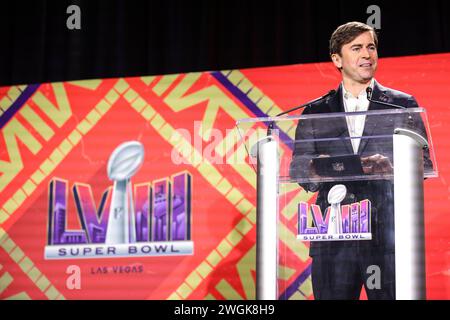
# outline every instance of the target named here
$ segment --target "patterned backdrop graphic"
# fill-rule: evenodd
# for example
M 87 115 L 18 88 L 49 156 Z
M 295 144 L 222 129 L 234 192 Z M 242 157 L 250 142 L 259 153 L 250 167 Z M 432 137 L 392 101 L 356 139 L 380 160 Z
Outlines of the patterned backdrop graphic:
M 330 62 L 315 64 L 144 77 L 96 80 L 4 87 L 0 91 L 0 299 L 254 299 L 255 295 L 256 175 L 250 163 L 231 161 L 244 151 L 234 125 L 238 119 L 273 115 L 322 95 L 338 85 L 340 77 Z M 86 259 L 46 259 L 43 254 L 48 243 L 51 181 L 58 179 L 67 185 L 67 198 L 65 229 L 68 234 L 79 234 L 85 226 L 73 191 L 83 189 L 93 212 L 108 211 L 108 199 L 102 207 L 102 197 L 113 185 L 107 174 L 108 158 L 120 143 L 136 139 L 144 145 L 145 155 L 142 167 L 132 179 L 134 188 L 145 186 L 150 190 L 149 203 L 155 203 L 157 186 L 166 185 L 166 202 L 174 206 L 177 195 L 175 178 L 180 175 L 187 176 L 191 192 L 184 194 L 190 233 L 193 248 L 191 254 L 160 254 L 142 257 L 102 257 Z M 381 59 L 377 80 L 384 85 L 413 94 L 427 110 L 439 169 L 439 178 L 425 181 L 426 213 L 427 297 L 431 299 L 448 299 L 450 295 L 449 241 L 450 175 L 450 147 L 446 132 L 446 123 L 450 123 L 450 91 L 450 54 Z M 279 237 L 279 294 L 281 299 L 312 299 L 308 244 L 297 240 L 295 208 L 300 201 L 313 201 L 316 195 L 287 187 L 282 193 L 286 204 L 280 208 Z M 78 268 L 81 288 L 70 287 L 72 267 Z M 287 124 L 282 130 L 292 139 L 295 123 Z M 292 152 L 284 145 L 280 152 Z

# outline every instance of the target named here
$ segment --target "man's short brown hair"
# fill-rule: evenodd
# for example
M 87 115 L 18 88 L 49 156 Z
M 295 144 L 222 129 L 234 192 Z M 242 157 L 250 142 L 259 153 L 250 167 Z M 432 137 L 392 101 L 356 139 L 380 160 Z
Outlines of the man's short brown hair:
M 359 22 L 349 22 L 342 25 L 337 28 L 332 34 L 329 42 L 329 46 L 330 56 L 336 53 L 340 55 L 341 53 L 342 46 L 352 41 L 361 34 L 370 31 L 373 33 L 374 40 L 376 48 L 378 45 L 378 39 L 375 30 L 370 26 L 366 24 Z

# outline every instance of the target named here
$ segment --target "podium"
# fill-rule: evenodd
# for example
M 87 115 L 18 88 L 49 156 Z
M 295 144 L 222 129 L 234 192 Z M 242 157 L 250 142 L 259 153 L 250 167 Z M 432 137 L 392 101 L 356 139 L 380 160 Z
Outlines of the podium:
M 438 172 L 426 112 L 423 108 L 385 109 L 347 113 L 327 113 L 291 116 L 241 119 L 237 123 L 240 139 L 248 154 L 246 160 L 256 172 L 257 182 L 256 295 L 256 299 L 269 300 L 282 298 L 286 291 L 285 271 L 291 260 L 288 256 L 294 252 L 299 263 L 304 263 L 303 278 L 308 278 L 308 263 L 310 255 L 333 254 L 341 250 L 351 254 L 368 253 L 395 253 L 395 298 L 400 300 L 425 299 L 424 193 L 423 189 L 424 179 L 438 177 Z M 299 298 L 307 298 L 312 294 L 310 286 Z

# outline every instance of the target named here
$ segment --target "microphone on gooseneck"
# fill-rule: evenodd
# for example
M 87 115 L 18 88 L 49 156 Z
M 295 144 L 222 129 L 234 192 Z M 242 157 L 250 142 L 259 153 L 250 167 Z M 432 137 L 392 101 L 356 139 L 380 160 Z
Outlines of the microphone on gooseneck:
M 320 97 L 301 105 L 282 112 L 274 116 L 277 117 L 278 117 L 303 108 L 310 107 L 311 105 L 312 104 L 320 101 L 327 98 L 332 95 L 336 93 L 336 90 L 332 89 L 334 90 L 331 90 L 326 94 Z M 272 130 L 273 130 L 274 125 L 274 121 L 271 121 L 268 127 L 267 134 L 268 135 L 270 135 Z
M 385 102 L 377 100 L 372 100 L 372 94 L 373 90 L 370 86 L 366 88 L 367 98 L 370 102 L 395 108 L 400 109 L 408 109 L 404 106 L 398 105 Z M 410 113 L 409 112 L 406 123 L 408 128 L 414 129 L 416 125 Z
M 370 102 L 382 105 L 389 106 L 395 108 L 406 109 L 406 107 L 404 106 L 393 104 L 377 100 L 372 100 L 372 96 L 373 90 L 371 87 L 367 87 L 366 90 L 367 98 Z

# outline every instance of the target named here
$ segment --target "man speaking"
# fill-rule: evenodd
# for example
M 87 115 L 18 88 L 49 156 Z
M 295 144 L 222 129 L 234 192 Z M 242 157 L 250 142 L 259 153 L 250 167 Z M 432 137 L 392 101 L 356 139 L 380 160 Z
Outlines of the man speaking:
M 395 299 L 395 281 L 393 181 L 388 179 L 344 182 L 347 192 L 342 204 L 349 204 L 368 199 L 372 205 L 371 219 L 372 239 L 361 241 L 333 241 L 311 242 L 310 253 L 312 260 L 312 284 L 315 299 L 358 299 L 363 285 L 369 299 Z M 413 96 L 380 85 L 374 77 L 378 64 L 378 38 L 373 28 L 360 22 L 350 22 L 338 27 L 333 33 L 329 42 L 331 60 L 342 76 L 342 81 L 336 91 L 326 98 L 311 104 L 304 110 L 303 115 L 312 114 L 346 112 L 360 112 L 393 108 L 412 108 L 419 107 Z M 365 136 L 364 131 L 370 119 L 364 116 L 346 117 L 341 121 L 334 120 L 326 125 L 312 125 L 313 121 L 299 121 L 296 131 L 296 139 L 291 166 L 291 176 L 295 177 L 308 171 L 310 176 L 314 170 L 311 159 L 320 155 L 326 157 L 340 154 L 335 145 L 311 141 L 332 136 L 341 136 L 344 131 L 349 138 Z M 377 174 L 392 173 L 392 145 L 380 144 L 375 141 L 356 138 L 346 140 L 348 150 L 360 157 L 364 173 L 369 174 Z M 316 204 L 320 206 L 324 214 L 328 205 L 327 196 L 334 183 L 301 183 L 302 187 L 311 192 L 319 191 Z M 371 274 L 366 271 L 371 266 L 377 266 L 381 272 L 380 287 L 368 288 L 366 283 Z M 387 125 L 380 124 L 372 125 L 373 130 L 370 135 L 386 134 Z M 420 118 L 412 118 L 413 125 L 426 138 L 426 133 Z M 432 166 L 428 155 L 425 151 L 424 160 L 425 166 Z

